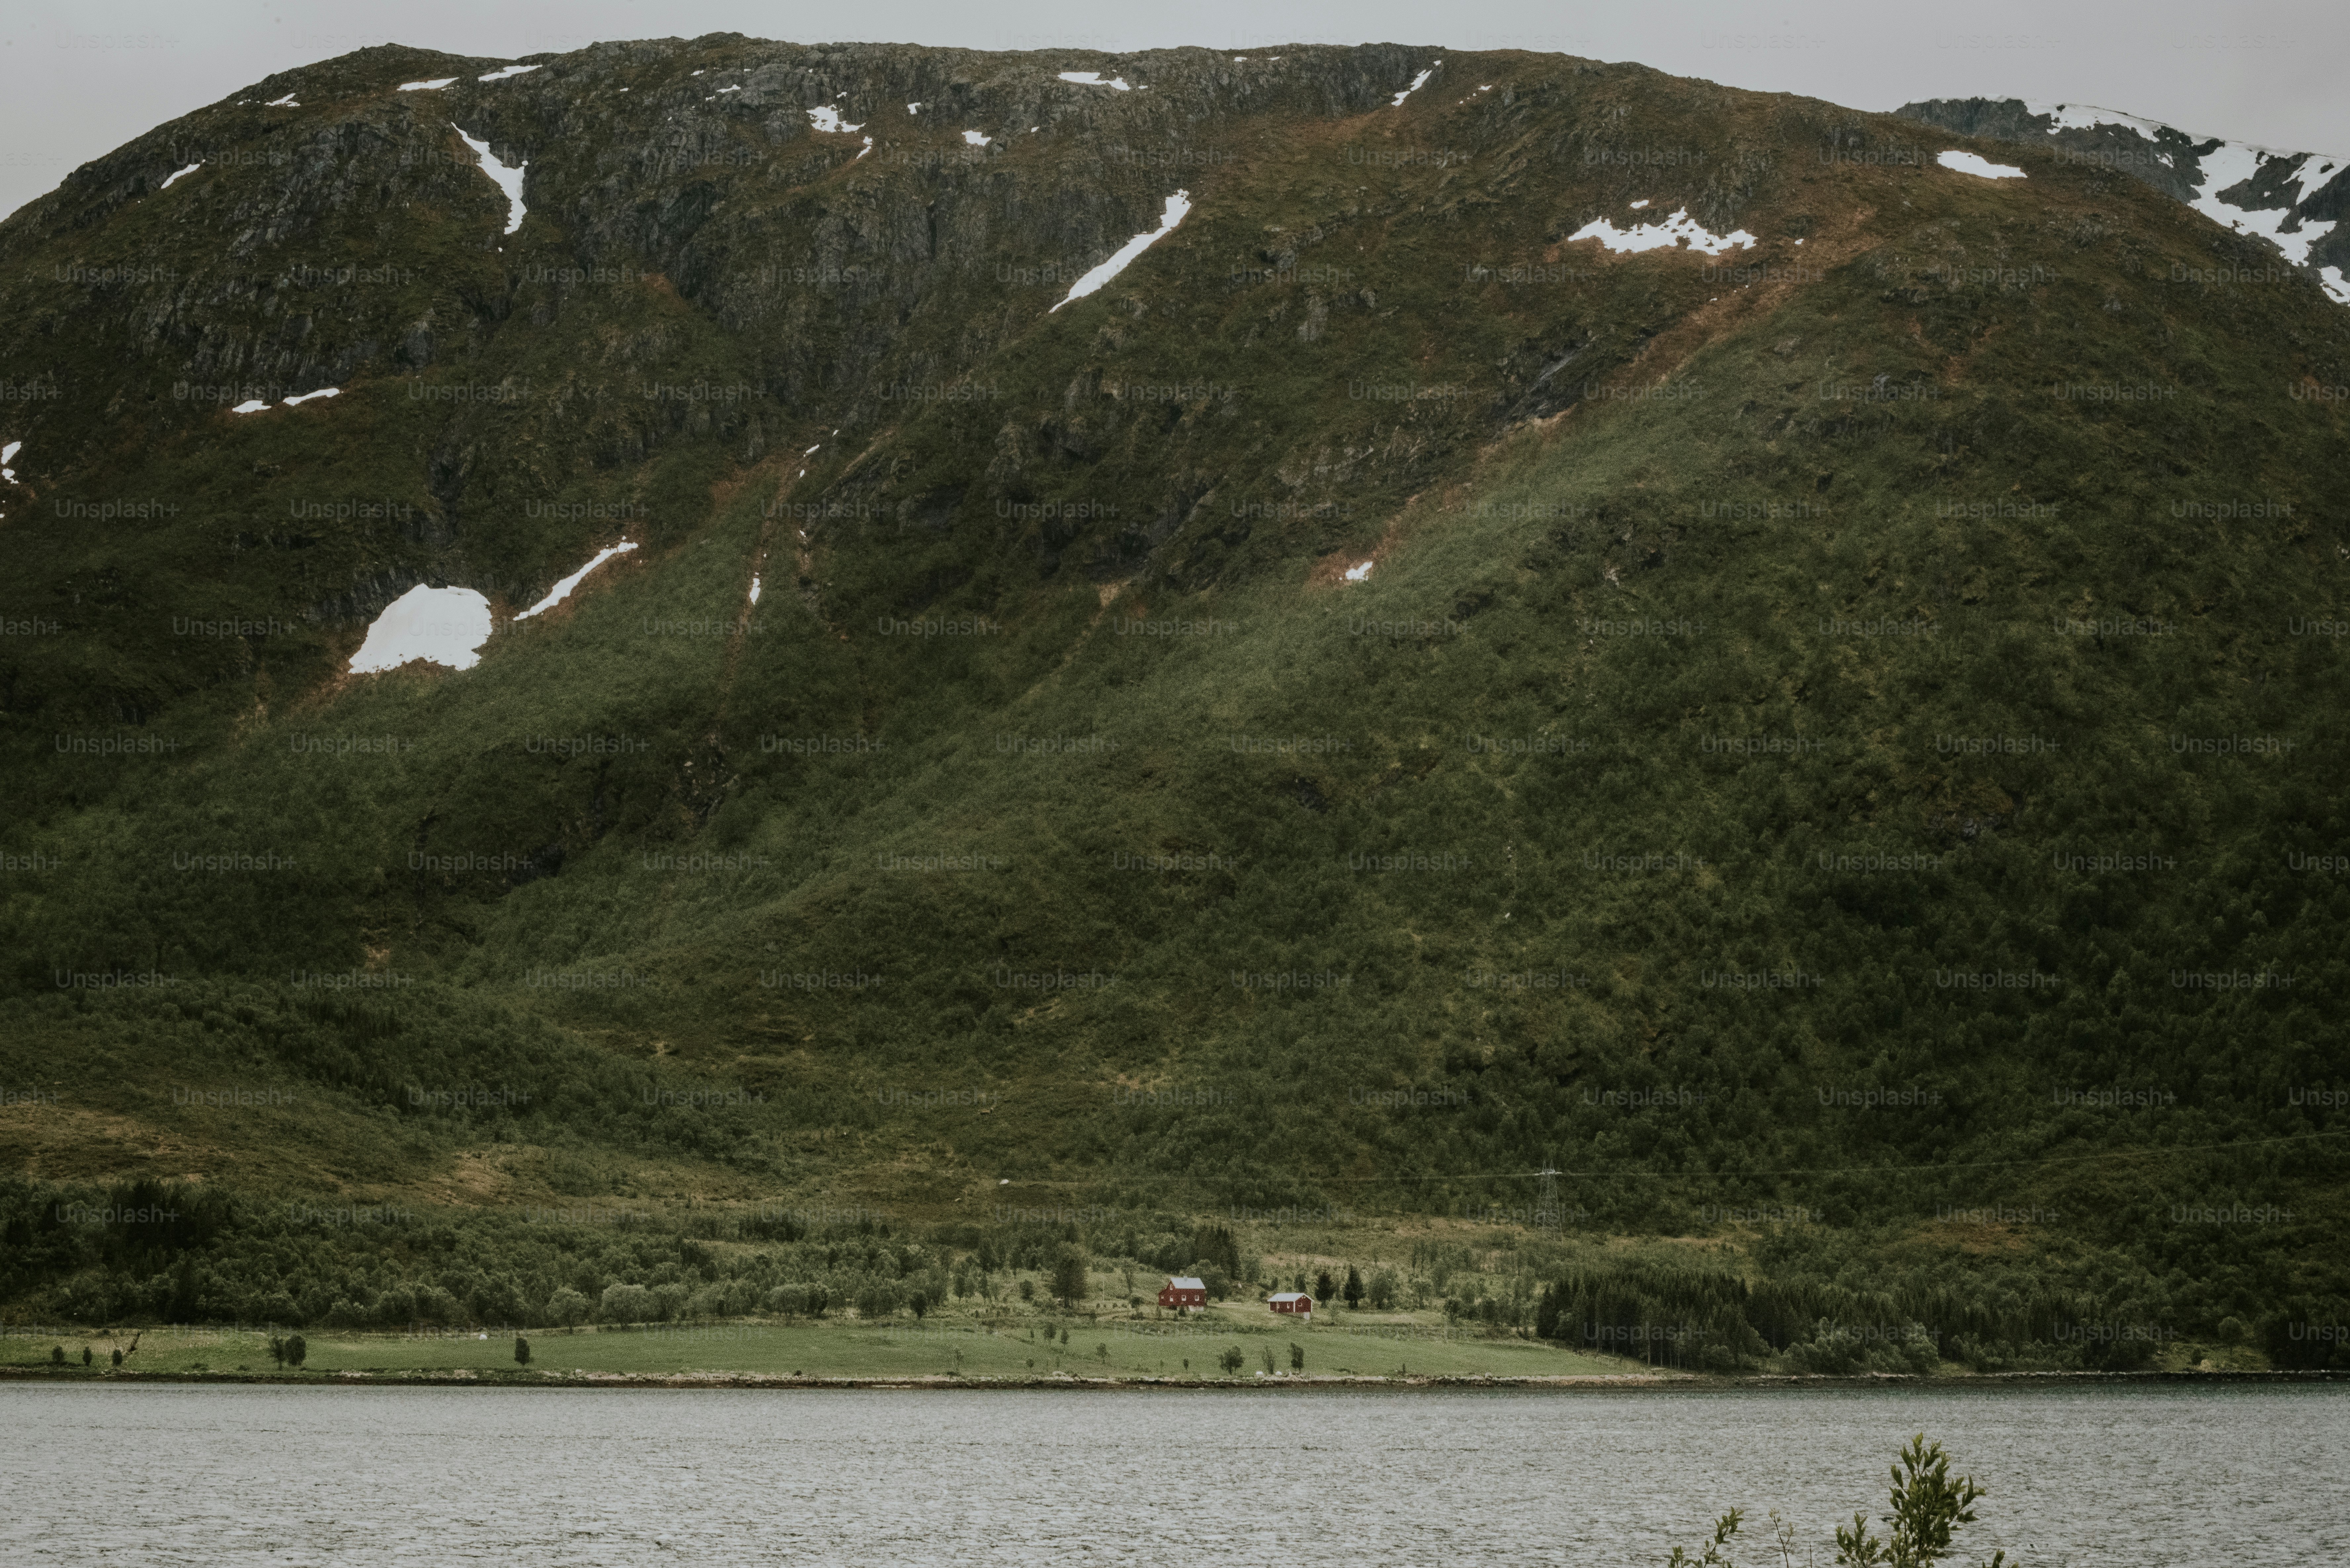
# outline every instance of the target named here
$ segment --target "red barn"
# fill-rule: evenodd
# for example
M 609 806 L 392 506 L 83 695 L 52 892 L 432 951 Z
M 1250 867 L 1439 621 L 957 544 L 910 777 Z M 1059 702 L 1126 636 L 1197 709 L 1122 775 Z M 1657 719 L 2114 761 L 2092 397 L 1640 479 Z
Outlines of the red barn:
M 1315 1303 L 1310 1295 L 1297 1291 L 1274 1293 L 1268 1300 L 1273 1312 L 1311 1317 Z
M 1207 1303 L 1207 1293 L 1203 1280 L 1192 1277 L 1170 1277 L 1168 1283 L 1159 1293 L 1159 1303 L 1163 1307 L 1179 1309 L 1203 1308 Z

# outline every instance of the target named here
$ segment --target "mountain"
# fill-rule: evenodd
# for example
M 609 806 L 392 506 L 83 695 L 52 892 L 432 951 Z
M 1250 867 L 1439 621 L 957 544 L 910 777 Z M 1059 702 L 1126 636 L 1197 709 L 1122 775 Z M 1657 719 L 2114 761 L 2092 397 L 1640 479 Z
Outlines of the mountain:
M 2091 106 L 1972 99 L 1928 100 L 1905 105 L 1896 113 L 1950 132 L 2054 149 L 2059 157 L 2091 168 L 2128 172 L 2234 232 L 2263 237 L 2290 263 L 2317 282 L 2336 303 L 2350 305 L 2350 235 L 2339 226 L 2350 200 L 2350 167 L 2342 157 L 2282 151 L 2182 131 L 2168 125 Z
M 408 1322 L 429 1275 L 445 1313 L 533 1322 L 555 1292 L 712 1260 L 620 1262 L 611 1213 L 736 1245 L 881 1215 L 950 1261 L 1004 1227 L 1174 1267 L 1209 1220 L 1258 1250 L 1308 1225 L 1337 1256 L 1439 1233 L 1503 1237 L 1533 1271 L 1640 1238 L 1795 1282 L 1765 1336 L 1783 1348 L 1832 1313 L 2053 1355 L 2259 1331 L 2284 1356 L 2350 1292 L 2340 1261 L 2344 683 L 2350 315 L 2271 246 L 2046 138 L 2044 146 L 1565 57 L 1400 47 L 999 54 L 710 36 L 495 61 L 384 47 L 272 77 L 100 158 L 0 224 L 0 690 L 5 906 L 0 1043 L 11 1301 L 23 1310 Z M 345 1221 L 421 1213 L 434 1241 Z

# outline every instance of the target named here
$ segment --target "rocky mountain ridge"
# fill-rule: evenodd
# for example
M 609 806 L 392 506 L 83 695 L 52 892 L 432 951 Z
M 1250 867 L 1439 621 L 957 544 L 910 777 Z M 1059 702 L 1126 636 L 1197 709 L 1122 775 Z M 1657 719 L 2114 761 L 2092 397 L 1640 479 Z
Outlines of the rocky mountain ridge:
M 1903 105 L 1897 114 L 1958 133 L 2059 150 L 2059 155 L 2087 166 L 2126 172 L 2237 232 L 2257 236 L 2321 286 L 2334 301 L 2350 306 L 2350 233 L 2340 225 L 2350 206 L 2350 160 L 2326 154 L 2282 151 L 2184 131 L 2166 124 L 2089 105 L 1971 99 L 1928 100 Z

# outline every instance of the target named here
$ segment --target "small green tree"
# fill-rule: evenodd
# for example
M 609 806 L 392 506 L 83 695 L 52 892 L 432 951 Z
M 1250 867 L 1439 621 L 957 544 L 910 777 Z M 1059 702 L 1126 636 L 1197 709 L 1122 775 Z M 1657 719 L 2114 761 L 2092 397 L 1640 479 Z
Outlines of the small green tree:
M 908 1302 L 909 1308 L 919 1323 L 924 1318 L 931 1303 L 927 1293 L 921 1291 L 914 1291 L 910 1296 Z
M 1883 1518 L 1893 1530 L 1889 1539 L 1876 1536 L 1864 1514 L 1856 1513 L 1851 1528 L 1837 1527 L 1835 1568 L 1929 1568 L 1954 1555 L 1956 1532 L 1975 1520 L 1973 1503 L 1986 1494 L 1970 1478 L 1950 1479 L 1949 1459 L 1939 1443 L 1929 1444 L 1920 1433 L 1904 1449 L 1891 1472 L 1890 1511 Z M 1692 1556 L 1686 1548 L 1675 1547 L 1664 1568 L 1737 1568 L 1727 1550 L 1739 1533 L 1742 1512 L 1733 1508 L 1718 1520 L 1711 1538 Z M 1766 1546 L 1783 1563 L 1793 1563 L 1796 1531 L 1774 1511 L 1771 1516 L 1773 1540 Z M 2008 1568 L 2003 1549 L 1981 1563 L 1981 1568 Z
M 1336 1293 L 1332 1276 L 1326 1272 L 1321 1272 L 1316 1275 L 1312 1293 L 1313 1299 L 1317 1305 L 1328 1305 L 1336 1299 Z
M 125 1353 L 121 1348 L 118 1347 L 111 1351 L 111 1360 L 113 1366 L 119 1368 L 124 1364 Z
M 279 1336 L 272 1335 L 267 1342 L 267 1349 L 274 1364 L 281 1367 L 285 1365 L 286 1356 L 286 1342 Z
M 1344 1289 L 1344 1299 L 1349 1310 L 1358 1310 L 1365 1296 L 1365 1289 L 1360 1274 L 1354 1266 L 1348 1265 Z
M 1876 1537 L 1863 1514 L 1856 1512 L 1851 1528 L 1836 1528 L 1837 1568 L 1927 1568 L 1954 1554 L 1953 1540 L 1959 1529 L 1976 1521 L 1973 1504 L 1986 1493 L 1968 1476 L 1953 1480 L 1948 1476 L 1949 1458 L 1939 1442 L 1929 1444 L 1921 1432 L 1903 1449 L 1896 1465 L 1890 1468 L 1889 1511 L 1882 1519 L 1893 1531 L 1889 1538 Z M 1991 1558 L 1989 1568 L 2000 1568 L 2006 1561 L 2002 1550 Z
M 307 1355 L 307 1343 L 305 1337 L 297 1334 L 288 1337 L 285 1343 L 285 1358 L 287 1363 L 298 1369 L 304 1365 Z
M 61 1345 L 55 1345 L 52 1350 L 50 1360 L 53 1366 L 64 1366 L 66 1362 L 66 1354 Z
M 1219 1358 L 1221 1366 L 1228 1375 L 1236 1375 L 1241 1369 L 1244 1362 L 1244 1355 L 1237 1345 L 1226 1349 Z
M 1289 1345 L 1290 1366 L 1292 1370 L 1303 1370 L 1305 1366 L 1305 1353 L 1302 1345 L 1292 1341 Z
M 1089 1294 L 1087 1260 L 1084 1253 L 1073 1246 L 1062 1248 L 1055 1258 L 1051 1278 L 1051 1293 L 1071 1308 L 1080 1305 Z
M 86 1345 L 82 1347 L 81 1357 L 82 1364 L 86 1366 L 90 1366 L 94 1360 L 92 1350 Z
M 1263 1370 L 1268 1376 L 1276 1370 L 1274 1354 L 1272 1348 L 1268 1345 L 1261 1347 L 1261 1356 Z
M 531 1348 L 527 1338 L 517 1334 L 514 1345 L 514 1357 L 517 1364 L 525 1366 L 531 1362 Z

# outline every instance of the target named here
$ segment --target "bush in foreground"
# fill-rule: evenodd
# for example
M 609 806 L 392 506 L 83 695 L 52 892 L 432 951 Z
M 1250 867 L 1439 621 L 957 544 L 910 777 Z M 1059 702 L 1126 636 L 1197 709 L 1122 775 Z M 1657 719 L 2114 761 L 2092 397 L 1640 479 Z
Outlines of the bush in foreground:
M 1922 1433 L 1913 1438 L 1890 1470 L 1889 1511 L 1881 1517 L 1891 1532 L 1887 1537 L 1876 1534 L 1864 1513 L 1856 1511 L 1850 1527 L 1837 1526 L 1835 1568 L 1929 1568 L 1955 1555 L 1957 1532 L 1976 1520 L 1974 1506 L 1986 1493 L 1970 1477 L 1949 1478 L 1949 1458 L 1939 1442 L 1929 1444 Z M 1742 1511 L 1733 1508 L 1718 1520 L 1711 1537 L 1694 1557 L 1684 1548 L 1675 1546 L 1665 1568 L 1737 1568 L 1728 1550 L 1742 1530 Z M 1794 1562 L 1794 1529 L 1773 1513 L 1773 1538 L 1764 1550 L 1774 1551 L 1783 1564 Z M 2005 1568 L 2008 1560 L 2002 1549 L 1982 1563 L 1982 1568 Z

